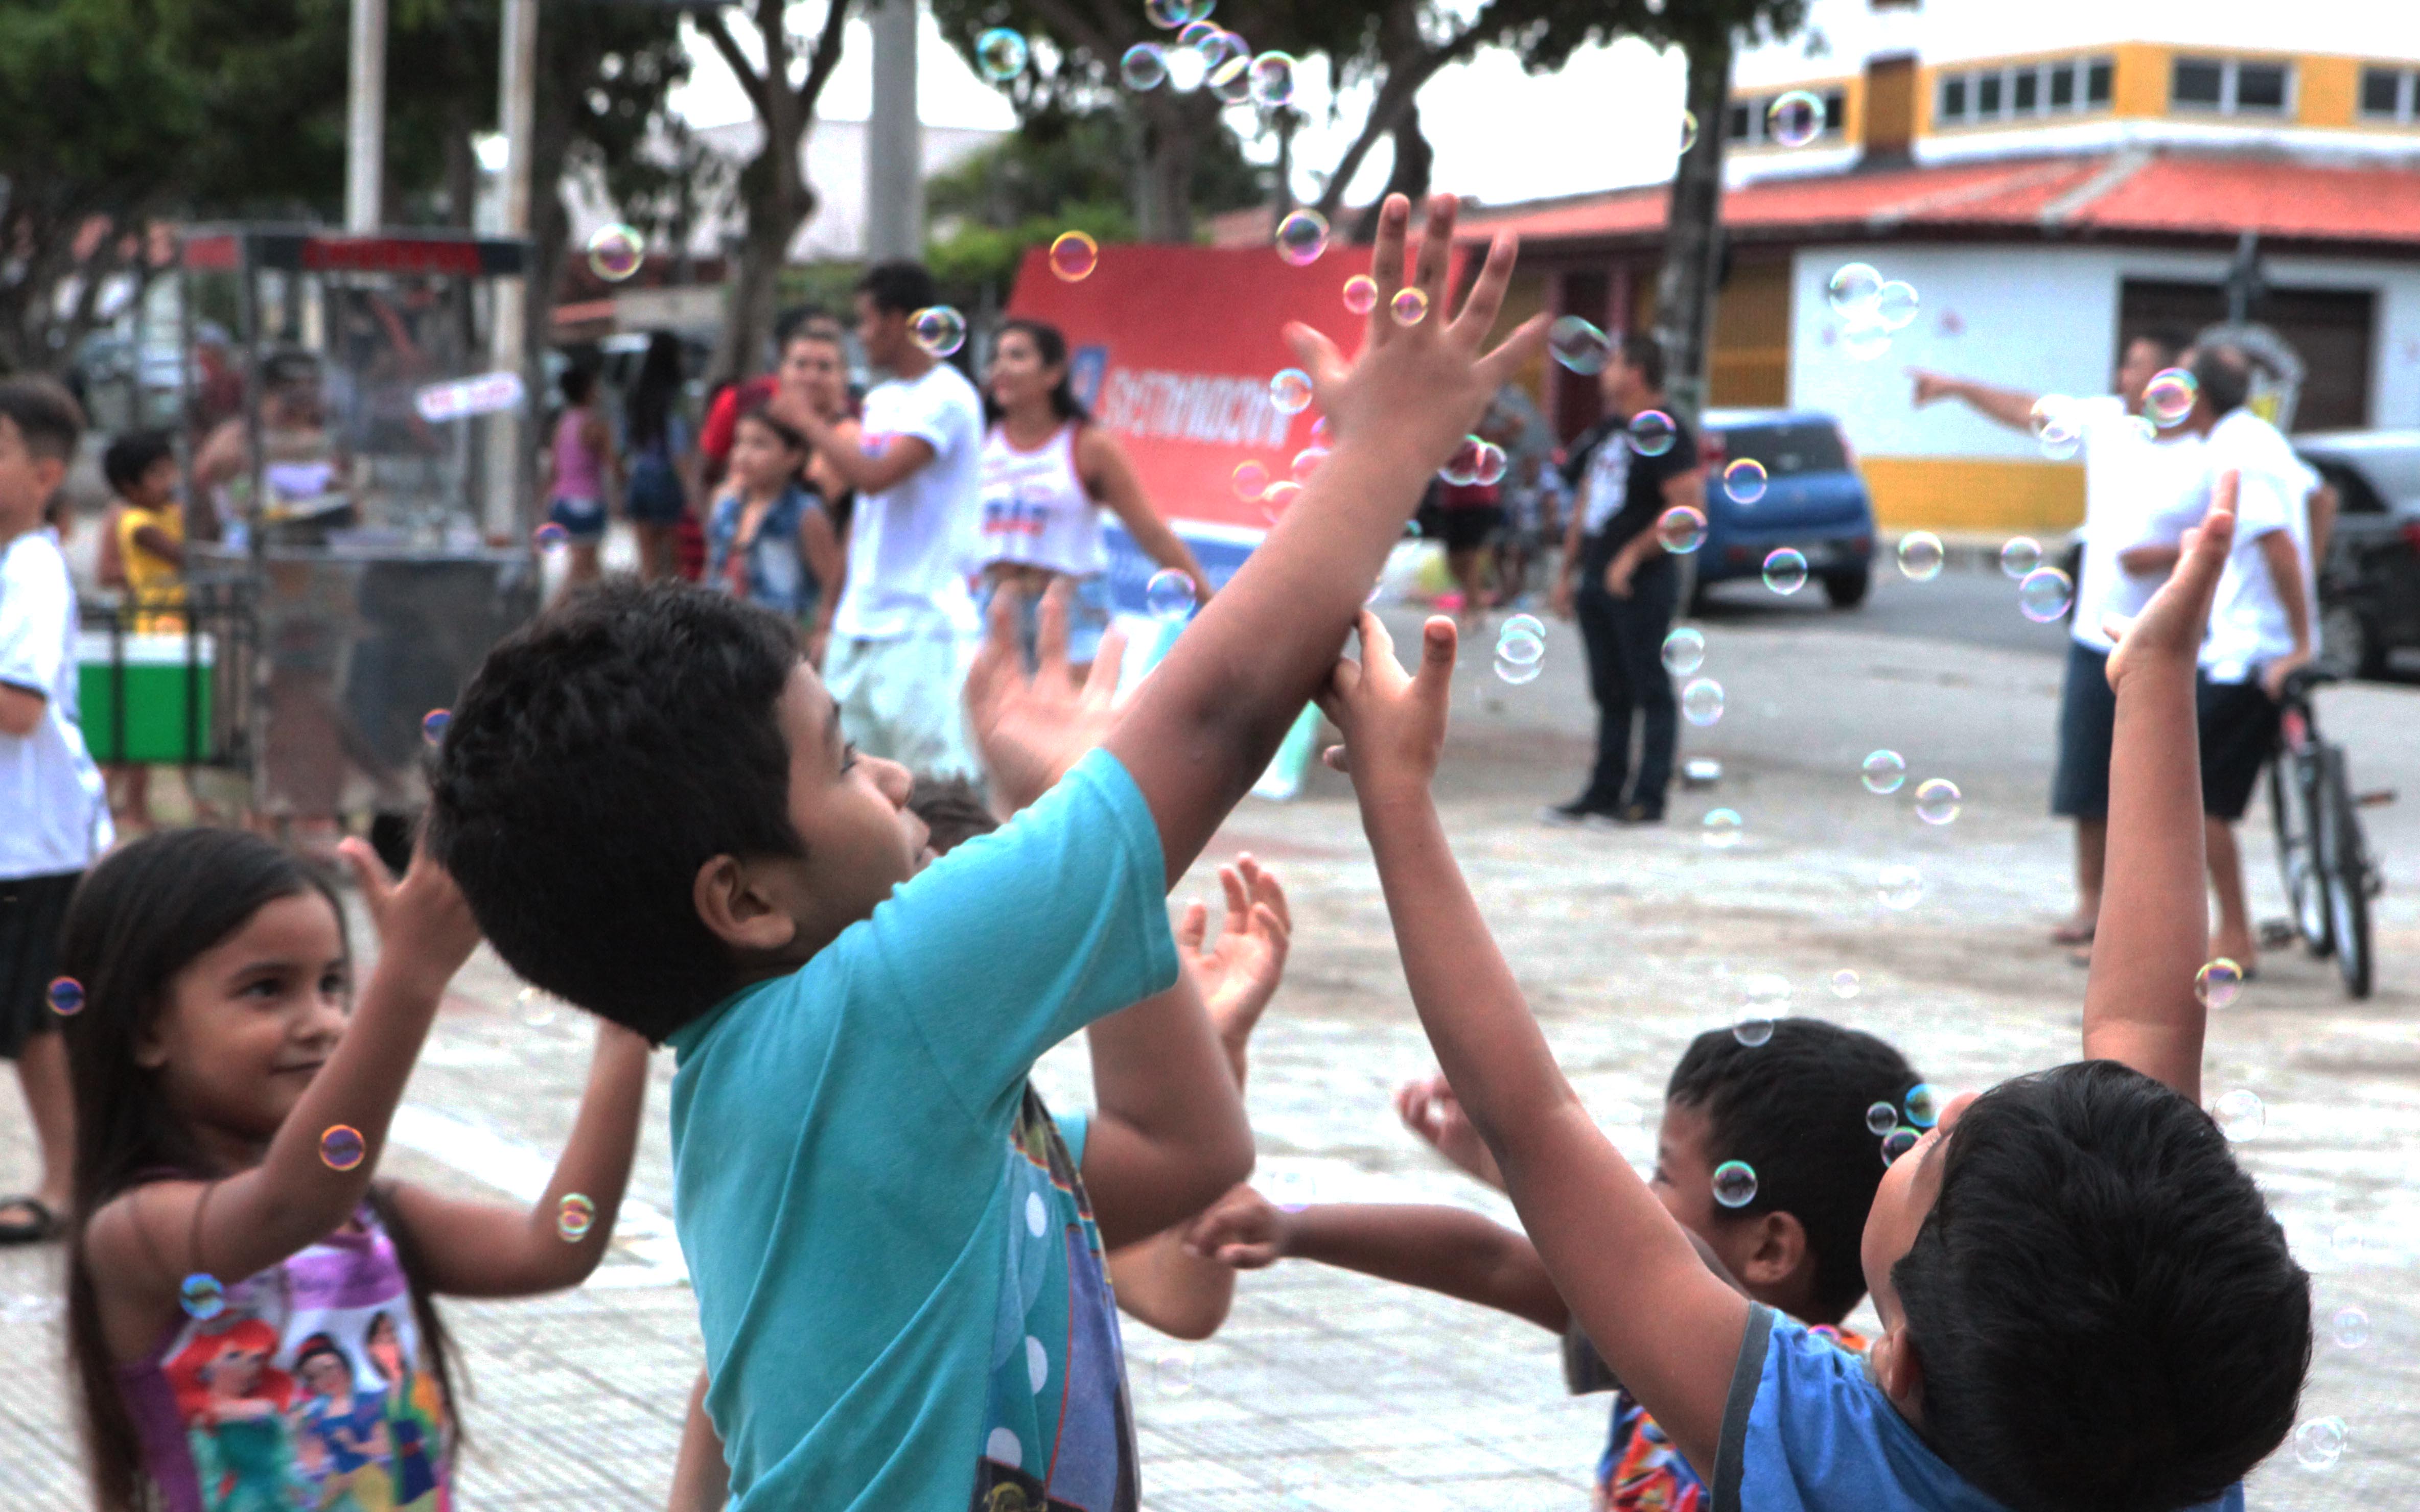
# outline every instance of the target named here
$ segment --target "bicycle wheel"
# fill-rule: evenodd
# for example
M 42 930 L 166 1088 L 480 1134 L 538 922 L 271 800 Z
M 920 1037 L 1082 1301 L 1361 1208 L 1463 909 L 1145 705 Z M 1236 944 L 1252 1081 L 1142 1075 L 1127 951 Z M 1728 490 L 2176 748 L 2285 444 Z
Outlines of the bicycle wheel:
M 2319 849 L 2329 903 L 2330 928 L 2339 972 L 2350 996 L 2366 998 L 2371 991 L 2373 975 L 2368 912 L 2368 866 L 2363 836 L 2346 777 L 2344 752 L 2331 744 L 2323 748 L 2320 767 L 2322 825 Z
M 2319 863 L 2312 791 L 2317 782 L 2314 764 L 2307 754 L 2282 748 L 2269 765 L 2268 795 L 2283 886 L 2290 906 L 2295 926 L 2313 956 L 2325 956 L 2331 949 L 2331 919 L 2325 871 Z

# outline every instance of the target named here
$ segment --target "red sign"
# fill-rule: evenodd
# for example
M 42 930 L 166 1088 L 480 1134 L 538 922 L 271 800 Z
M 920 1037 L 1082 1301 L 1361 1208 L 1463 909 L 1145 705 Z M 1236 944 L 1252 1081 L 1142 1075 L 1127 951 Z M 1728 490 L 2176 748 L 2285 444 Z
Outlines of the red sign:
M 1294 455 L 1308 445 L 1315 409 L 1287 416 L 1270 399 L 1270 378 L 1298 363 L 1280 334 L 1285 322 L 1298 320 L 1326 332 L 1349 356 L 1360 347 L 1366 317 L 1351 314 L 1342 301 L 1344 281 L 1370 269 L 1369 248 L 1337 245 L 1306 268 L 1290 265 L 1269 248 L 1218 249 L 1175 245 L 1121 244 L 1102 246 L 1094 271 L 1078 282 L 1059 279 L 1041 247 L 1027 253 L 1007 313 L 1048 322 L 1068 339 L 1073 386 L 1101 424 L 1125 443 L 1155 508 L 1171 519 L 1262 531 L 1267 525 L 1259 501 L 1237 497 L 1232 478 L 1238 464 L 1255 458 L 1276 478 L 1287 477 Z

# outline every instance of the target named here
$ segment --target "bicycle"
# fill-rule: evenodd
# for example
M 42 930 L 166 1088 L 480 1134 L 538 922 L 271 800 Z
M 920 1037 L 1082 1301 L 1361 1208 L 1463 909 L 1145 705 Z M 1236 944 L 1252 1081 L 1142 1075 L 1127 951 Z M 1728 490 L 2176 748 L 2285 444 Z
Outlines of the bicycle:
M 2313 956 L 2334 956 L 2349 994 L 2357 999 L 2368 996 L 2374 980 L 2368 901 L 2381 889 L 2383 880 L 2371 856 L 2356 813 L 2360 807 L 2393 801 L 2392 792 L 2355 796 L 2350 789 L 2344 748 L 2321 737 L 2309 694 L 2314 687 L 2339 680 L 2334 673 L 2307 667 L 2290 674 L 2282 692 L 2279 749 L 2268 771 L 2268 794 L 2283 882 L 2293 914 L 2285 937 L 2300 936 Z

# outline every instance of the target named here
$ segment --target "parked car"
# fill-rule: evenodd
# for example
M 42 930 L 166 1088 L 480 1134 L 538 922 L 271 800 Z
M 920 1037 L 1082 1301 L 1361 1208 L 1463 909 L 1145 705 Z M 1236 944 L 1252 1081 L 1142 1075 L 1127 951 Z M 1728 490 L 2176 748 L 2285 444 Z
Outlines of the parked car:
M 1767 555 L 1784 546 L 1799 550 L 1834 608 L 1852 608 L 1863 602 L 1870 585 L 1876 529 L 1871 501 L 1838 420 L 1821 411 L 1784 409 L 1710 409 L 1701 418 L 1706 466 L 1707 540 L 1694 555 L 1697 595 L 1717 581 L 1761 577 Z M 1725 486 L 1725 468 L 1741 458 L 1757 461 L 1766 471 L 1765 491 L 1746 501 L 1733 498 Z
M 2396 650 L 2420 649 L 2420 430 L 2314 433 L 2294 438 L 2297 451 L 2338 493 L 2338 513 L 2319 573 L 2321 661 L 2338 672 L 2369 678 L 2383 674 Z

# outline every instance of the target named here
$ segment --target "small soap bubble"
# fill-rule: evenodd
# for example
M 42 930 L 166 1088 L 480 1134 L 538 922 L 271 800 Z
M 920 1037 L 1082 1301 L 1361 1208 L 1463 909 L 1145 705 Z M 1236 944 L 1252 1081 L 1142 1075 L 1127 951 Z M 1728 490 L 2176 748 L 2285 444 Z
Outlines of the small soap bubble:
M 1269 380 L 1268 390 L 1271 403 L 1280 412 L 1291 415 L 1301 412 L 1310 406 L 1312 396 L 1312 383 L 1308 374 L 1296 367 L 1281 370 Z
M 1919 1129 L 1930 1129 L 1937 1123 L 1939 1112 L 1938 1096 L 1931 1085 L 1918 1083 L 1906 1093 L 1904 1103 L 1907 1123 Z
M 1436 474 L 1440 480 L 1451 486 L 1468 486 L 1476 482 L 1481 440 L 1474 435 L 1466 435 Z
M 1541 637 L 1526 634 L 1511 634 L 1499 640 L 1497 652 L 1498 659 L 1520 665 L 1530 665 L 1539 662 L 1544 655 L 1544 642 Z
M 1647 409 L 1632 418 L 1627 432 L 1628 441 L 1633 450 L 1641 456 L 1657 457 L 1670 451 L 1677 438 L 1677 427 L 1669 415 L 1660 410 Z
M 1692 724 L 1703 727 L 1711 726 L 1721 718 L 1725 703 L 1724 690 L 1719 683 L 1712 679 L 1699 677 L 1686 684 L 1683 691 L 1682 702 L 1684 716 Z
M 365 1157 L 365 1146 L 362 1136 L 357 1130 L 349 1125 L 337 1124 L 325 1129 L 319 1144 L 320 1156 L 326 1165 L 337 1171 L 349 1171 L 358 1166 Z
M 187 1315 L 198 1320 L 207 1320 L 216 1317 L 225 1308 L 225 1288 L 217 1278 L 206 1273 L 197 1272 L 184 1276 L 179 1288 L 180 1306 Z
M 1501 447 L 1491 441 L 1481 442 L 1477 459 L 1474 479 L 1477 484 L 1483 486 L 1493 486 L 1500 483 L 1509 467 L 1509 457 Z
M 1080 230 L 1070 230 L 1063 233 L 1052 241 L 1048 251 L 1049 265 L 1053 273 L 1063 281 L 1075 282 L 1090 276 L 1097 268 L 1099 253 L 1098 244 L 1093 237 Z
M 1169 69 L 1165 52 L 1159 44 L 1145 42 L 1131 46 L 1123 55 L 1120 65 L 1121 80 L 1128 89 L 1145 93 L 1156 88 L 1168 80 Z
M 1795 148 L 1807 146 L 1822 134 L 1825 120 L 1825 110 L 1823 100 L 1811 92 L 1802 89 L 1789 91 L 1776 98 L 1767 108 L 1766 133 L 1769 140 L 1785 148 Z
M 1290 462 L 1290 473 L 1292 480 L 1299 484 L 1307 484 L 1312 475 L 1331 454 L 1327 448 L 1313 445 L 1297 452 Z
M 1399 290 L 1390 302 L 1390 313 L 1397 324 L 1407 327 L 1419 324 L 1428 312 L 1429 301 L 1427 293 L 1417 286 L 1407 286 Z
M 1280 479 L 1270 484 L 1262 496 L 1262 514 L 1266 522 L 1274 524 L 1301 494 L 1303 486 L 1290 479 Z
M 1922 1137 L 1920 1131 L 1903 1125 L 1895 1127 L 1882 1136 L 1881 1149 L 1883 1164 L 1887 1167 L 1913 1149 Z
M 1860 982 L 1858 973 L 1853 969 L 1844 968 L 1834 973 L 1831 979 L 1831 988 L 1836 997 L 1845 1000 L 1854 998 L 1859 994 Z
M 579 1242 L 588 1234 L 596 1217 L 596 1204 L 582 1194 L 566 1194 L 557 1204 L 556 1227 L 559 1236 L 566 1242 Z
M 533 532 L 532 538 L 534 547 L 542 552 L 561 548 L 566 543 L 568 533 L 565 527 L 553 521 L 540 523 Z
M 1026 39 L 1021 34 L 1006 27 L 994 27 L 982 32 L 977 38 L 974 52 L 979 73 L 989 82 L 1001 83 L 1013 78 L 1023 71 L 1027 63 L 1029 51 Z
M 628 279 L 639 271 L 644 260 L 644 240 L 633 227 L 614 222 L 599 227 L 590 235 L 586 247 L 587 261 L 592 272 L 601 280 L 617 283 Z
M 1685 155 L 1696 144 L 1699 134 L 1699 122 L 1693 112 L 1684 109 L 1682 113 L 1676 155 Z
M 1176 1396 L 1188 1395 L 1195 1386 L 1195 1366 L 1193 1351 L 1179 1346 L 1161 1350 L 1156 1361 L 1153 1374 L 1156 1387 L 1163 1395 Z
M 2040 567 L 2024 576 L 2019 587 L 2019 607 L 2025 618 L 2036 624 L 2052 624 L 2067 613 L 2073 600 L 2074 593 L 2072 581 L 2065 571 L 2056 567 Z
M 2223 1094 L 2215 1100 L 2210 1111 L 2220 1132 L 2231 1142 L 2242 1142 L 2258 1137 L 2265 1128 L 2266 1117 L 2265 1104 L 2257 1093 L 2245 1088 L 2236 1088 Z
M 1736 810 L 1726 808 L 1710 810 L 1703 817 L 1701 827 L 1701 839 L 1706 847 L 1713 849 L 1730 849 L 1736 847 L 1742 838 L 1744 820 Z
M 553 1023 L 557 1014 L 552 999 L 535 987 L 525 985 L 516 993 L 516 1002 L 523 1023 L 530 1027 L 544 1027 Z
M 1342 286 L 1342 301 L 1349 313 L 1358 316 L 1366 316 L 1374 308 L 1377 301 L 1377 285 L 1374 279 L 1365 274 L 1355 274 L 1346 279 Z
M 1775 973 L 1756 973 L 1745 977 L 1741 982 L 1742 995 L 1746 1001 L 1770 1016 L 1775 1011 L 1785 1011 L 1792 994 L 1792 988 L 1787 977 Z
M 1783 595 L 1792 594 L 1804 587 L 1807 579 L 1807 563 L 1803 553 L 1792 548 L 1779 548 L 1767 554 L 1763 564 L 1762 579 L 1767 589 Z
M 1713 1190 L 1716 1202 L 1728 1209 L 1741 1208 L 1752 1201 L 1757 1194 L 1758 1180 L 1755 1170 L 1744 1161 L 1727 1161 L 1716 1166 L 1713 1176 Z
M 1309 266 L 1326 251 L 1329 236 L 1329 223 L 1315 210 L 1303 208 L 1290 212 L 1279 222 L 1275 234 L 1275 244 L 1280 258 L 1294 266 Z
M 1662 660 L 1667 671 L 1675 676 L 1685 677 L 1694 674 L 1702 664 L 1705 654 L 1705 640 L 1701 631 L 1686 625 L 1672 629 L 1665 639 L 1662 648 Z
M 1871 361 L 1885 355 L 1892 345 L 1889 329 L 1877 323 L 1869 321 L 1848 326 L 1841 333 L 1841 347 L 1845 354 L 1856 361 Z
M 1547 631 L 1544 623 L 1535 615 L 1524 612 L 1513 614 L 1505 620 L 1499 629 L 1499 640 L 1522 635 L 1543 640 Z
M 1873 313 L 1875 321 L 1884 331 L 1895 332 L 1907 327 L 1916 318 L 1920 305 L 1918 294 L 1913 285 L 1901 281 L 1890 281 L 1882 285 L 1877 292 Z
M 2296 1426 L 2293 1436 L 2294 1452 L 2298 1462 L 2307 1470 L 2331 1470 L 2338 1461 L 2346 1445 L 2347 1430 L 2343 1418 L 2331 1416 L 2306 1421 Z
M 1191 0 L 1145 0 L 1144 7 L 1147 18 L 1156 25 L 1163 29 L 1174 29 L 1185 24 L 1191 17 Z
M 1683 555 L 1696 551 L 1703 545 L 1707 528 L 1706 517 L 1699 509 L 1690 505 L 1675 505 L 1666 510 L 1659 517 L 1657 524 L 1658 540 L 1668 552 Z
M 1295 92 L 1296 60 L 1290 54 L 1277 50 L 1261 54 L 1252 61 L 1249 69 L 1249 89 L 1251 100 L 1264 108 L 1278 108 L 1291 103 Z
M 1249 86 L 1244 76 L 1251 56 L 1249 46 L 1238 34 L 1211 25 L 1203 36 L 1190 45 L 1202 55 L 1207 66 L 1209 79 L 1215 85 L 1225 79 Z
M 952 306 L 939 305 L 920 310 L 910 317 L 910 337 L 921 349 L 937 358 L 945 358 L 958 351 L 966 340 L 967 327 L 963 316 Z
M 443 709 L 434 709 L 425 715 L 421 722 L 421 730 L 425 742 L 432 746 L 441 744 L 449 726 L 451 717 L 450 711 Z
M 1877 878 L 1878 896 L 1885 906 L 1894 911 L 1905 911 L 1914 908 L 1922 897 L 1923 885 L 1920 873 L 1912 866 L 1893 865 L 1882 868 Z
M 1744 457 L 1730 461 L 1723 471 L 1723 483 L 1726 494 L 1733 501 L 1744 506 L 1756 504 L 1766 494 L 1769 480 L 1766 466 L 1758 460 Z
M 2056 393 L 2044 393 L 2037 397 L 2028 410 L 2028 428 L 2031 435 L 2038 440 L 2050 431 L 2060 428 L 2072 429 L 2069 417 L 2075 401 L 2069 396 Z
M 1610 340 L 1602 330 L 1584 318 L 1571 314 L 1557 318 L 1548 329 L 1549 350 L 1555 361 L 1568 370 L 1584 375 L 1595 375 L 1603 370 L 1610 351 Z
M 1216 97 L 1226 104 L 1241 104 L 1250 98 L 1250 80 L 1249 59 L 1234 59 L 1222 64 L 1212 73 L 1209 86 Z
M 1512 686 L 1522 686 L 1535 680 L 1543 671 L 1543 662 L 1539 660 L 1521 661 L 1508 656 L 1503 646 L 1499 646 L 1494 660 L 1495 674 L 1502 681 Z
M 1937 826 L 1946 825 L 1955 821 L 1961 810 L 1963 795 L 1955 782 L 1948 779 L 1936 778 L 1923 781 L 1916 788 L 1915 796 L 1917 817 L 1925 824 Z
M 1832 274 L 1827 285 L 1827 298 L 1834 314 L 1853 322 L 1872 317 L 1879 302 L 1884 281 L 1876 269 L 1865 262 L 1852 262 L 1839 268 Z
M 1260 500 L 1272 481 L 1270 471 L 1266 465 L 1255 459 L 1248 459 L 1236 466 L 1232 474 L 1232 484 L 1234 494 L 1238 499 L 1249 501 Z
M 1898 752 L 1885 748 L 1870 752 L 1861 764 L 1861 779 L 1869 792 L 1877 795 L 1886 795 L 1897 792 L 1905 781 L 1906 763 Z
M 2040 566 L 2042 553 L 2039 543 L 2030 537 L 2018 536 L 2003 544 L 1998 555 L 2000 569 L 2010 580 L 2021 580 Z
M 1196 606 L 1197 594 L 1192 578 L 1177 568 L 1163 568 L 1153 575 L 1146 584 L 1145 604 L 1147 612 L 1152 618 L 1164 622 L 1181 622 L 1190 617 Z
M 1311 445 L 1331 449 L 1335 443 L 1334 432 L 1326 417 L 1322 415 L 1314 419 L 1310 434 Z
M 54 979 L 49 983 L 46 992 L 46 1003 L 54 1012 L 63 1016 L 71 1016 L 82 1011 L 85 1001 L 85 993 L 80 981 L 73 978 L 63 976 Z
M 1189 16 L 1180 26 L 1176 39 L 1178 45 L 1185 50 L 1199 52 L 1202 44 L 1219 31 L 1218 27 L 1202 17 L 1193 17 Z
M 1938 577 L 1943 568 L 1946 554 L 1942 540 L 1933 532 L 1919 530 L 1907 532 L 1899 541 L 1896 553 L 1900 569 L 1904 577 L 1914 581 L 1928 582 Z
M 2055 430 L 2042 438 L 2040 443 L 2040 454 L 2046 460 L 2064 461 L 2073 458 L 2080 448 L 2080 434 L 2072 431 Z
M 2170 367 L 2155 374 L 2147 385 L 2144 397 L 2144 413 L 2159 428 L 2172 427 L 2188 419 L 2197 400 L 2198 382 L 2189 370 Z
M 2231 959 L 2221 957 L 2207 963 L 2196 973 L 2195 990 L 2197 999 L 2208 1009 L 2222 1010 L 2231 1006 L 2240 994 L 2243 978 L 2241 966 Z
M 1869 1105 L 1866 1112 L 1866 1125 L 1870 1133 L 1877 1137 L 1886 1136 L 1898 1126 L 1898 1109 L 1888 1101 L 1876 1101 Z
M 1732 1032 L 1735 1041 L 1745 1047 L 1757 1048 L 1769 1042 L 1774 1032 L 1774 1022 L 1767 1018 L 1751 1017 L 1743 1019 L 1734 1025 Z
M 2370 1335 L 2370 1321 L 2365 1310 L 2358 1306 L 2349 1305 L 2336 1310 L 2331 1321 L 2331 1336 L 2337 1347 L 2348 1350 L 2358 1349 L 2367 1342 Z

